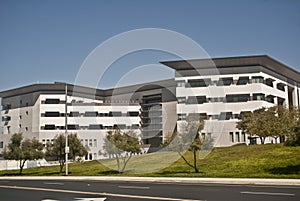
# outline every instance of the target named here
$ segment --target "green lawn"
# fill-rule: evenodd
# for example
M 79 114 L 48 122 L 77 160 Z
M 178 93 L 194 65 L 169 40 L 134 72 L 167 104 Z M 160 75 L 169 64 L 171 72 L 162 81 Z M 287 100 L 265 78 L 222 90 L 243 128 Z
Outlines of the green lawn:
M 76 176 L 100 176 L 104 175 L 147 176 L 187 177 L 224 177 L 247 178 L 296 178 L 300 179 L 300 147 L 287 147 L 280 144 L 271 144 L 267 145 L 262 145 L 248 146 L 242 145 L 223 148 L 216 148 L 205 158 L 198 161 L 200 173 L 194 173 L 192 168 L 187 166 L 181 158 L 174 163 L 172 163 L 178 156 L 174 153 L 166 152 L 135 156 L 129 162 L 125 174 L 120 174 L 107 167 L 115 168 L 116 164 L 115 160 L 104 160 L 100 162 L 94 161 L 70 164 L 69 175 Z M 23 175 L 30 176 L 55 176 L 59 175 L 57 165 L 50 167 L 46 167 L 27 169 L 23 170 Z M 9 171 L 0 171 L 0 176 L 11 175 L 18 175 L 18 170 L 13 170 Z M 191 153 L 186 153 L 187 158 L 192 159 Z

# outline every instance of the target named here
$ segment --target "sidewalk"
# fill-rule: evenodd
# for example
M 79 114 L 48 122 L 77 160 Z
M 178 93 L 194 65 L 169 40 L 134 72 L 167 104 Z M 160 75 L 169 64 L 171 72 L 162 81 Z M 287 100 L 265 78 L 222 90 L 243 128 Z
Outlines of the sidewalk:
M 245 178 L 189 178 L 167 177 L 124 177 L 102 176 L 55 176 L 51 177 L 33 176 L 30 177 L 26 176 L 15 176 L 11 177 L 0 177 L 0 181 L 3 180 L 54 180 L 91 181 L 120 181 L 141 182 L 145 182 L 168 183 L 172 183 L 195 184 L 224 184 L 245 185 L 273 185 L 300 186 L 300 179 L 267 179 Z

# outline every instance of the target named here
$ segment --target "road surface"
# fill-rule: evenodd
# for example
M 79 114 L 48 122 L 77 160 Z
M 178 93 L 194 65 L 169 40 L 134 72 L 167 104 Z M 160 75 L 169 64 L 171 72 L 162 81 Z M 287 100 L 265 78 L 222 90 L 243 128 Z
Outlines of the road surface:
M 210 201 L 283 201 L 287 200 L 292 201 L 300 200 L 300 186 L 282 186 L 278 185 L 274 186 L 252 185 L 209 184 L 200 184 L 166 183 L 144 182 L 116 181 L 92 181 L 88 180 L 84 181 L 56 180 L 13 180 L 0 178 L 0 201 L 47 201 L 51 200 L 60 201 L 72 201 L 76 200 L 93 201 L 99 201 L 103 200 L 110 201 L 153 201 L 157 200 L 178 201 L 182 200 L 189 201 L 201 201 L 205 200 Z

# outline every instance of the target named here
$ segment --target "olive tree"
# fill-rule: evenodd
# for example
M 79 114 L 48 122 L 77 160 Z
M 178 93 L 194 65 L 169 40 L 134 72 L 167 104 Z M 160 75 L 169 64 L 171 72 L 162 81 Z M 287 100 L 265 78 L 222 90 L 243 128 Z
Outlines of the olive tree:
M 17 134 L 13 134 L 8 145 L 4 150 L 3 155 L 4 158 L 10 160 L 18 160 L 19 162 L 20 173 L 21 175 L 26 161 L 30 160 L 34 160 L 41 159 L 44 157 L 43 150 L 43 144 L 34 138 L 35 139 L 27 139 L 23 140 L 23 137 L 21 133 L 15 133 Z
M 66 161 L 65 160 L 65 143 L 66 139 L 64 134 L 58 134 L 60 135 L 56 135 L 53 141 L 53 143 L 48 143 L 46 147 L 46 156 L 54 158 L 54 159 L 59 161 L 60 167 L 60 172 L 61 174 Z M 71 160 L 75 161 L 76 158 L 85 156 L 88 152 L 87 153 L 86 147 L 83 146 L 80 141 L 76 134 L 68 134 L 68 141 L 69 151 L 68 158 Z
M 118 129 L 108 131 L 107 135 L 104 141 L 104 145 L 103 148 L 105 152 L 105 154 L 107 154 L 115 158 L 117 163 L 118 170 L 121 174 L 122 173 L 124 172 L 127 164 L 134 154 L 142 152 L 141 151 L 141 145 L 135 132 L 132 131 L 124 132 Z

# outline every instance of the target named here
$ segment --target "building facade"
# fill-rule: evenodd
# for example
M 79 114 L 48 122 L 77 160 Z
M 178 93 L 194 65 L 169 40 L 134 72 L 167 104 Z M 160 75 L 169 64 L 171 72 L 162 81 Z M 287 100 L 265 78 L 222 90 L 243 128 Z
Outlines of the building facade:
M 192 118 L 203 119 L 206 127 L 200 132 L 202 136 L 213 136 L 216 146 L 229 146 L 240 143 L 250 143 L 249 136 L 236 128 L 236 122 L 242 118 L 243 113 L 264 107 L 270 107 L 275 105 L 300 106 L 300 73 L 267 56 L 261 56 L 253 56 L 189 60 L 160 62 L 175 71 L 174 79 L 160 81 L 106 90 L 96 89 L 62 83 L 46 84 L 36 84 L 1 92 L 2 104 L 2 134 L 0 138 L 0 153 L 7 144 L 12 134 L 21 132 L 27 138 L 37 138 L 44 144 L 51 142 L 56 135 L 65 131 L 77 133 L 83 144 L 88 147 L 89 153 L 86 157 L 87 160 L 97 159 L 102 157 L 103 140 L 108 130 L 119 128 L 123 130 L 131 129 L 140 135 L 144 145 L 145 151 L 156 151 L 164 141 L 169 139 L 174 131 L 180 130 L 182 124 Z M 266 139 L 270 141 L 274 139 Z

